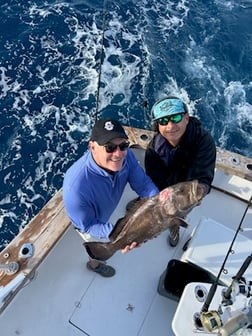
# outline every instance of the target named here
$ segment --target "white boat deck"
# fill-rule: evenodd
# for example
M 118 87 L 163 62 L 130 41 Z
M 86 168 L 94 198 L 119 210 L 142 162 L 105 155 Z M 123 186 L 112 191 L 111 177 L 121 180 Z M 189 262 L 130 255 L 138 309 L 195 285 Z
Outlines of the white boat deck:
M 161 295 L 157 291 L 160 276 L 164 271 L 170 259 L 180 259 L 183 253 L 182 249 L 196 225 L 205 217 L 210 218 L 235 230 L 239 224 L 247 204 L 217 190 L 212 189 L 211 193 L 205 197 L 201 205 L 195 208 L 188 216 L 189 229 L 182 228 L 180 242 L 176 248 L 170 247 L 167 243 L 167 232 L 123 256 L 119 251 L 108 261 L 116 270 L 116 275 L 112 278 L 106 279 L 86 269 L 87 256 L 82 245 L 82 240 L 71 226 L 37 269 L 32 280 L 25 285 L 17 294 L 0 316 L 1 335 L 6 336 L 18 335 L 29 336 L 71 336 L 80 335 L 101 336 L 105 335 L 116 336 L 171 336 L 175 334 L 172 328 L 172 322 L 178 303 Z M 251 195 L 252 183 L 223 173 L 217 172 L 216 177 L 218 185 L 222 184 L 235 191 L 239 196 L 248 200 Z M 117 209 L 115 217 L 120 218 L 124 213 L 126 203 L 136 196 L 128 187 Z M 244 220 L 243 227 L 248 228 L 242 233 L 252 241 L 252 211 L 250 207 Z
M 118 252 L 110 260 L 110 264 L 116 268 L 117 274 L 112 278 L 106 279 L 86 269 L 87 258 L 82 245 L 82 241 L 78 234 L 71 227 L 38 269 L 33 280 L 24 287 L 16 296 L 0 317 L 1 330 L 4 331 L 3 335 L 23 335 L 27 336 L 34 335 L 59 335 L 63 336 L 82 335 L 153 335 L 154 331 L 161 335 L 172 335 L 170 322 L 176 308 L 177 303 L 159 295 L 157 289 L 159 278 L 166 266 L 169 259 L 175 257 L 177 249 L 169 247 L 166 242 L 167 232 L 158 238 L 149 242 L 125 255 Z

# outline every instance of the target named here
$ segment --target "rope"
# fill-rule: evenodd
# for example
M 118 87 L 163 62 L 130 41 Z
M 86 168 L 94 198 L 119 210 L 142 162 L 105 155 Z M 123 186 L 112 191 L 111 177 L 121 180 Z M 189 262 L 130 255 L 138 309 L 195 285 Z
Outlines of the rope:
M 103 5 L 103 20 L 102 27 L 101 46 L 101 52 L 99 65 L 98 78 L 98 83 L 96 97 L 96 108 L 94 118 L 96 123 L 98 117 L 99 109 L 99 104 L 100 90 L 101 78 L 102 68 L 103 58 L 104 40 L 104 35 L 106 22 L 107 6 L 107 0 L 104 0 Z

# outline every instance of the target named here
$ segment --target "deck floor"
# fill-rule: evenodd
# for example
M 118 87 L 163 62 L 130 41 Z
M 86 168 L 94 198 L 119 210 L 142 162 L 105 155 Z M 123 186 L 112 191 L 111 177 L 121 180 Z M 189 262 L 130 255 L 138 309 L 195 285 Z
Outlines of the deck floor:
M 160 335 L 173 335 L 170 321 L 175 312 L 177 303 L 158 294 L 157 289 L 160 276 L 166 268 L 168 261 L 176 256 L 177 252 L 181 250 L 183 238 L 177 248 L 171 248 L 167 243 L 167 231 L 157 238 L 132 251 L 125 256 L 118 252 L 108 261 L 116 270 L 116 275 L 112 278 L 106 279 L 86 269 L 87 257 L 82 246 L 82 240 L 71 227 L 38 269 L 33 280 L 24 287 L 16 296 L 9 307 L 1 314 L 0 322 L 3 335 L 21 335 L 30 336 L 59 335 L 63 336 L 82 335 L 143 335 L 147 336 L 156 333 Z

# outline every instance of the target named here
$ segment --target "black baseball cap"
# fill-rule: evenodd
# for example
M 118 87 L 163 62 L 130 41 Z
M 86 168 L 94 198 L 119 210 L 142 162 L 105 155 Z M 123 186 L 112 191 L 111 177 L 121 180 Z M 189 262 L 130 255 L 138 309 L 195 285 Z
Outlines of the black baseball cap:
M 90 140 L 92 141 L 96 141 L 99 145 L 103 145 L 107 143 L 116 138 L 121 138 L 128 139 L 128 137 L 125 131 L 121 125 L 117 120 L 107 118 L 105 119 L 99 119 L 95 124 L 92 131 Z

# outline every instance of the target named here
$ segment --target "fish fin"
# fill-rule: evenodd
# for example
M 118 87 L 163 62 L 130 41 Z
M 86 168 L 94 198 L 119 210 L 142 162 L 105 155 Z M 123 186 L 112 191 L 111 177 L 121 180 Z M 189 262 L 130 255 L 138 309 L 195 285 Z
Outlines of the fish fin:
M 127 218 L 132 216 L 144 203 L 150 199 L 151 198 L 144 197 L 146 198 L 140 198 L 136 199 L 134 203 L 130 206 L 126 213 L 125 217 L 127 217 Z M 154 197 L 153 195 L 152 199 Z
M 126 214 L 125 216 L 119 219 L 118 219 L 111 232 L 109 236 L 109 238 L 111 241 L 115 241 L 122 230 L 124 226 L 128 221 L 134 214 L 139 208 L 141 206 L 149 199 L 147 198 L 142 198 L 138 200 L 137 201 L 130 209 Z
M 88 254 L 92 259 L 96 259 L 102 261 L 104 261 L 108 259 L 114 254 L 116 250 L 112 244 L 111 243 L 97 242 L 87 242 L 83 244 L 85 247 Z
M 175 217 L 177 218 L 173 218 L 170 223 L 170 226 L 181 226 L 186 228 L 188 227 L 188 223 L 183 219 L 179 217 Z
M 112 241 L 114 241 L 117 237 L 123 228 L 125 224 L 125 217 L 121 217 L 123 218 L 118 219 L 112 230 L 109 235 L 109 239 Z

